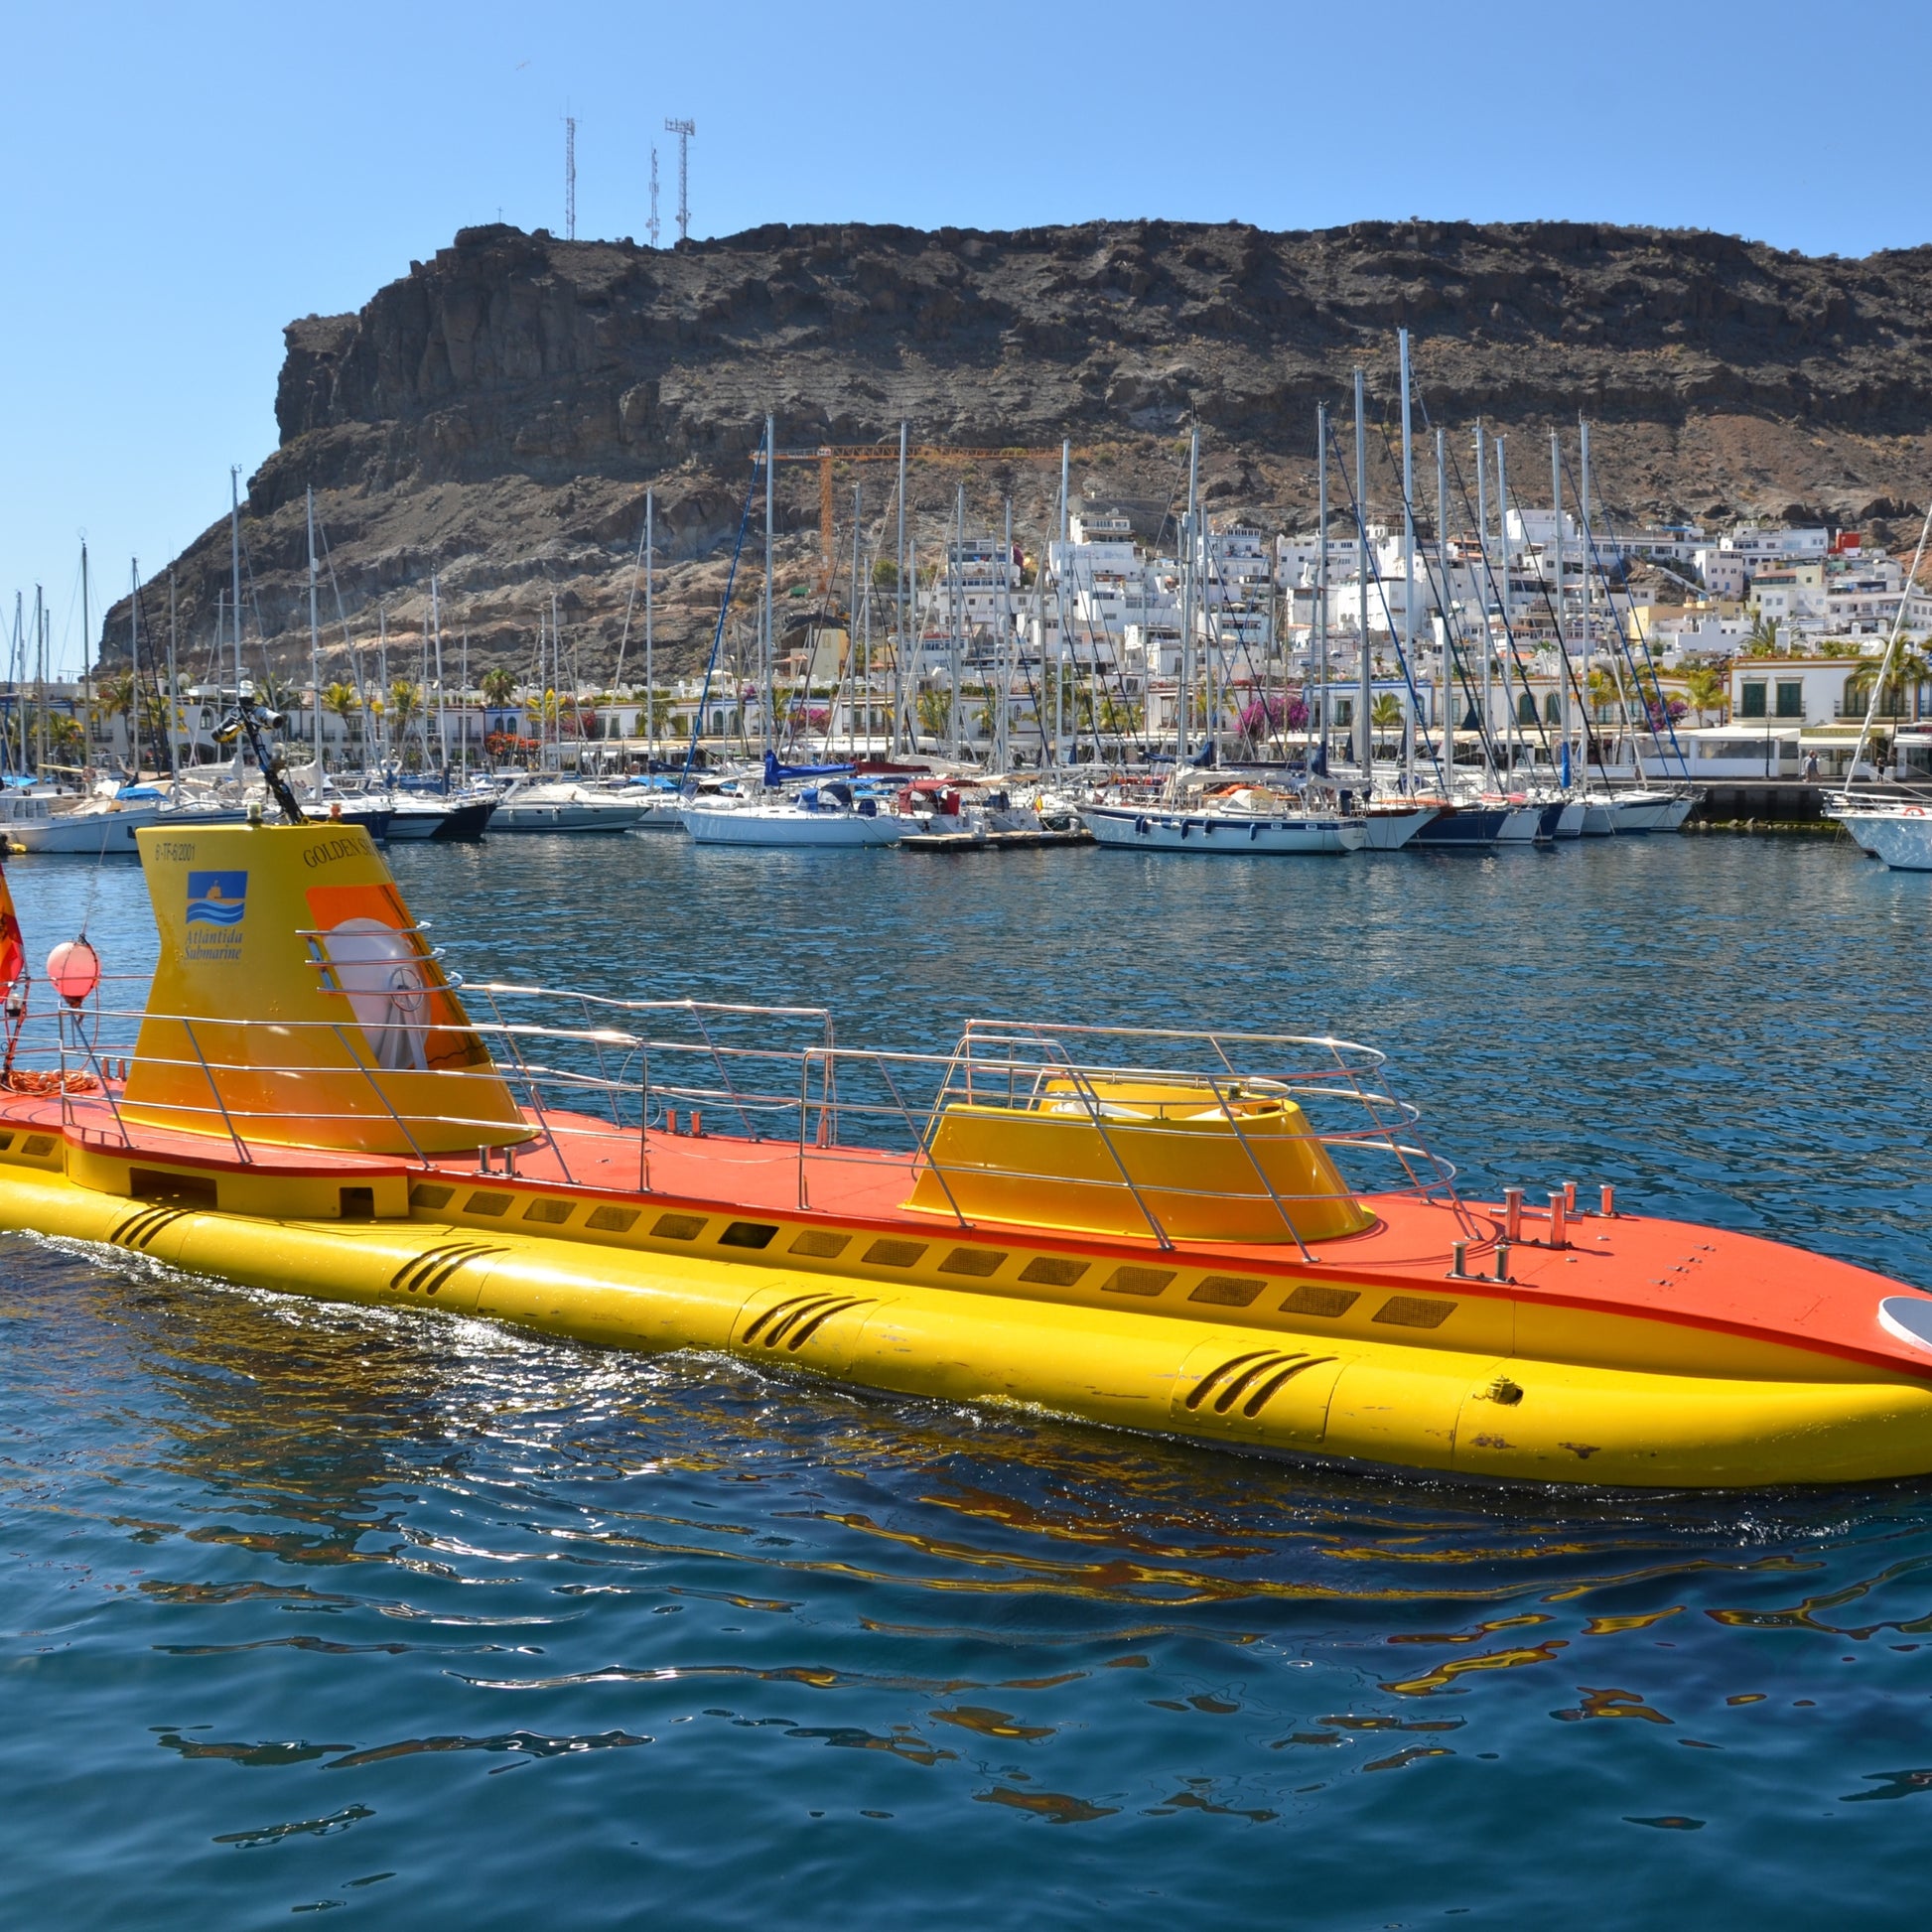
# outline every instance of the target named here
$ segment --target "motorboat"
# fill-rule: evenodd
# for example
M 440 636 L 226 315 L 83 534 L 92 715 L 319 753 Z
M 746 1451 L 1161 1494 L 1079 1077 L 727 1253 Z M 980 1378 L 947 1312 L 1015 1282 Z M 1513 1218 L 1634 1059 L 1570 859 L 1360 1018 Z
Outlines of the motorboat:
M 623 792 L 606 790 L 578 781 L 539 778 L 517 782 L 504 792 L 486 822 L 490 832 L 570 834 L 621 833 L 634 828 L 652 808 L 643 800 Z
M 159 794 L 149 789 L 144 797 L 94 796 L 83 798 L 69 810 L 57 813 L 45 810 L 45 801 L 23 796 L 8 799 L 0 810 L 0 830 L 30 854 L 97 857 L 107 853 L 133 857 L 137 850 L 133 833 L 160 820 L 165 804 Z
M 1608 1186 L 1468 1198 L 1373 1048 L 1328 1036 L 973 1020 L 938 1051 L 875 1050 L 842 1040 L 824 1011 L 622 998 L 451 978 L 366 831 L 301 821 L 214 827 L 188 842 L 151 827 L 136 833 L 159 939 L 152 980 L 123 992 L 84 939 L 56 948 L 45 980 L 26 975 L 24 939 L 0 885 L 0 1003 L 11 1034 L 0 1089 L 0 1227 L 116 1248 L 172 1276 L 381 1307 L 426 1323 L 483 1319 L 614 1348 L 726 1354 L 781 1377 L 1197 1441 L 1218 1448 L 1529 1482 L 1675 1489 L 1886 1481 L 1932 1474 L 1932 1295 L 1868 1270 L 1755 1236 L 1632 1211 Z

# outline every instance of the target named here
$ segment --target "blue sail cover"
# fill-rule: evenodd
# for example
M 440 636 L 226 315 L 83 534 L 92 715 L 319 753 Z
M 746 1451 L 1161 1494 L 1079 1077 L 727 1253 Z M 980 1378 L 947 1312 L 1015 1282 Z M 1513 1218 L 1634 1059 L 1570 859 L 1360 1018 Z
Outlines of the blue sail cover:
M 799 765 L 780 763 L 773 752 L 767 750 L 764 755 L 764 783 L 774 787 L 784 780 L 826 777 L 850 774 L 854 768 L 851 763 L 834 763 Z

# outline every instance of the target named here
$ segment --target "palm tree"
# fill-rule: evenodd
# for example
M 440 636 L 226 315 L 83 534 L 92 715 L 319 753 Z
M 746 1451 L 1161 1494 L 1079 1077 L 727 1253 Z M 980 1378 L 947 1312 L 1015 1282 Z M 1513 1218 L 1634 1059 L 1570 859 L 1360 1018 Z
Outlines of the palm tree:
M 1779 641 L 1780 620 L 1766 619 L 1761 611 L 1754 616 L 1745 643 L 1745 654 L 1752 657 L 1766 657 L 1779 654 Z
M 1587 683 L 1587 695 L 1593 718 L 1600 720 L 1604 711 L 1621 700 L 1620 685 L 1598 668 L 1591 667 Z
M 348 719 L 360 706 L 359 696 L 354 687 L 339 679 L 324 687 L 320 696 L 321 707 L 338 718 L 342 723 L 344 748 L 346 753 L 348 741 Z
M 1404 722 L 1404 709 L 1399 699 L 1392 694 L 1385 694 L 1375 697 L 1370 707 L 1369 718 L 1371 726 L 1384 733 L 1399 730 Z
M 1701 665 L 1690 669 L 1684 676 L 1684 686 L 1687 697 L 1697 712 L 1701 724 L 1708 712 L 1719 712 L 1721 721 L 1728 701 L 1728 685 L 1726 676 L 1715 666 Z
M 394 735 L 391 748 L 400 755 L 405 752 L 409 722 L 421 707 L 423 695 L 419 686 L 407 678 L 397 677 L 392 680 L 387 703 L 387 714 L 393 722 Z
M 500 710 L 508 706 L 516 690 L 516 679 L 508 669 L 502 666 L 494 666 L 483 674 L 480 687 L 485 705 L 492 709 Z
M 1903 717 L 1905 692 L 1911 693 L 1913 723 L 1921 721 L 1923 685 L 1932 675 L 1932 665 L 1921 646 L 1902 634 L 1890 656 L 1890 669 L 1885 678 L 1878 709 L 1881 715 L 1897 718 Z M 1869 707 L 1872 686 L 1876 683 L 1882 659 L 1871 657 L 1846 679 L 1844 709 L 1863 712 Z
M 920 724 L 933 739 L 938 740 L 946 734 L 951 713 L 951 694 L 944 690 L 932 688 L 919 692 L 916 701 L 916 711 Z

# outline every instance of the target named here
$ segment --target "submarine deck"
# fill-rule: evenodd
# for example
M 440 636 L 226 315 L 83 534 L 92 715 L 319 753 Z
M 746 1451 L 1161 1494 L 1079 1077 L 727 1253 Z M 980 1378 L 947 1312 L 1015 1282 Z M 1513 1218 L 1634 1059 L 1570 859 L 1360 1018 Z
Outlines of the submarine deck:
M 1267 1280 L 1431 1292 L 1714 1331 L 1932 1380 L 1932 1342 L 1917 1344 L 1880 1319 L 1879 1307 L 1902 1286 L 1874 1272 L 1749 1235 L 1628 1213 L 1573 1212 L 1562 1245 L 1552 1245 L 1548 1216 L 1525 1214 L 1519 1240 L 1508 1247 L 1507 1280 L 1494 1278 L 1504 1209 L 1381 1194 L 1363 1196 L 1376 1218 L 1368 1230 L 1314 1243 L 1306 1255 L 1292 1243 L 1183 1240 L 1164 1248 L 1153 1235 L 1096 1234 L 920 1212 L 904 1204 L 920 1166 L 915 1156 L 718 1134 L 645 1133 L 554 1109 L 528 1115 L 534 1138 L 517 1152 L 514 1175 L 483 1168 L 475 1155 L 411 1159 L 246 1141 L 128 1122 L 119 1114 L 117 1081 L 95 1095 L 0 1093 L 0 1163 L 21 1159 L 38 1136 L 98 1157 L 187 1174 L 405 1180 L 418 1218 L 481 1226 L 547 1217 L 537 1198 L 643 1206 L 904 1237 L 1024 1245 L 1030 1254 L 1230 1271 Z M 1195 1319 L 1242 1318 L 1237 1311 L 1178 1305 L 1157 1311 Z M 1465 1243 L 1465 1274 L 1452 1274 L 1452 1242 Z M 509 1201 L 466 1211 L 481 1192 Z M 759 1255 L 738 1248 L 730 1258 L 758 1262 Z

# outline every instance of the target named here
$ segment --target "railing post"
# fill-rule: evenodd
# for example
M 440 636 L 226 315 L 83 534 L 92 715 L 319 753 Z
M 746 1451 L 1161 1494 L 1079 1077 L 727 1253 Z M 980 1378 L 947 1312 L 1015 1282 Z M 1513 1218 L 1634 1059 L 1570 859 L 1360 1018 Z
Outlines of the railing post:
M 389 1100 L 373 1073 L 354 1052 L 340 1026 L 336 1025 L 332 1029 L 353 1064 L 361 1071 L 408 1143 L 419 1164 L 427 1171 L 433 1166 L 410 1131 L 408 1126 Z
M 1133 1180 L 1105 1125 L 1098 1097 L 1085 1077 L 1084 1070 L 1069 1057 L 1065 1063 L 1068 1072 L 1086 1099 L 1091 1118 L 1135 1202 L 1147 1220 L 1162 1250 L 1172 1250 L 1173 1243 Z
M 1229 1100 L 1221 1091 L 1219 1081 L 1209 1075 L 1210 1085 L 1235 1135 L 1305 1262 L 1312 1265 L 1315 1259 L 1310 1251 L 1240 1125 Z
M 184 1018 L 181 1023 L 204 1072 L 225 1128 L 233 1144 L 238 1157 L 244 1164 L 252 1165 L 252 1159 L 232 1122 L 209 1065 L 199 1043 L 192 1022 Z

